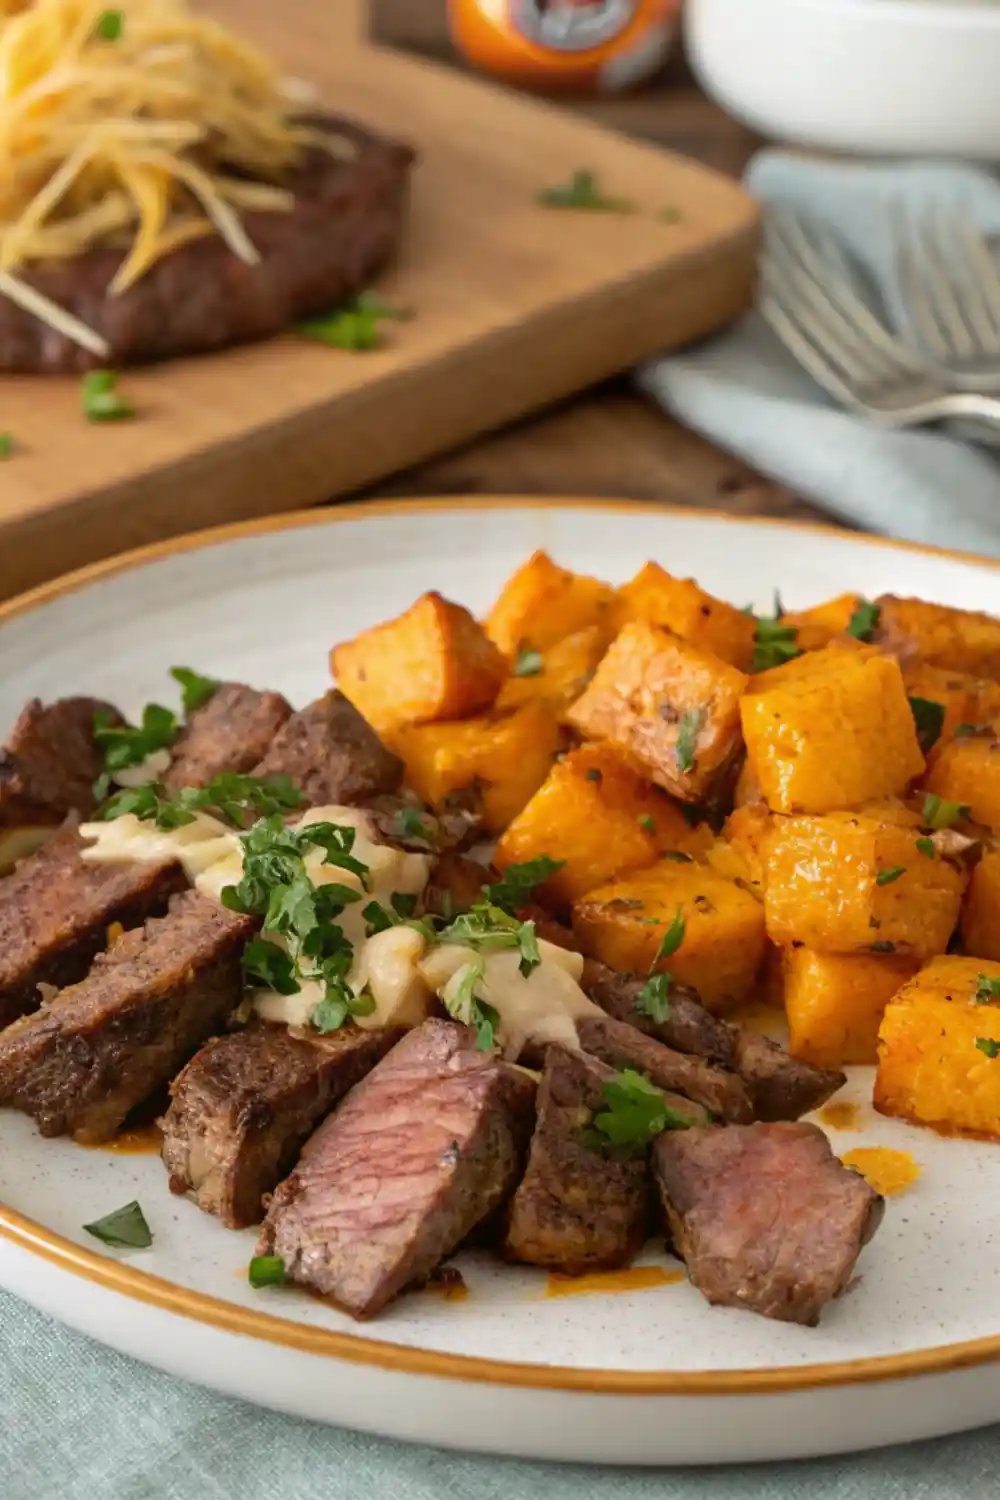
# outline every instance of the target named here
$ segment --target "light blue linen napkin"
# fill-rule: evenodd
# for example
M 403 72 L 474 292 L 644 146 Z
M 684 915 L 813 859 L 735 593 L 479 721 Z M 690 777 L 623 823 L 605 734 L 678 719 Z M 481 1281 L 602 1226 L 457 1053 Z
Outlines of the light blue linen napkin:
M 0 1495 L 5 1500 L 537 1500 L 766 1500 L 996 1500 L 998 1429 L 869 1454 L 771 1466 L 702 1470 L 627 1471 L 504 1461 L 403 1446 L 262 1411 L 169 1378 L 68 1331 L 6 1294 L 0 1294 L 0 1368 L 3 1372 L 3 1413 L 0 1419 Z
M 846 522 L 897 537 L 1000 556 L 1000 454 L 937 430 L 887 432 L 837 408 L 792 359 L 756 312 L 734 328 L 697 348 L 649 362 L 639 373 L 639 386 L 685 424 Z M 889 247 L 887 203 L 951 205 L 960 200 L 988 234 L 1000 234 L 1000 182 L 987 172 L 956 164 L 857 165 L 821 162 L 776 151 L 764 151 L 751 162 L 746 186 L 766 207 L 793 208 L 827 222 L 876 283 L 891 314 L 900 312 Z

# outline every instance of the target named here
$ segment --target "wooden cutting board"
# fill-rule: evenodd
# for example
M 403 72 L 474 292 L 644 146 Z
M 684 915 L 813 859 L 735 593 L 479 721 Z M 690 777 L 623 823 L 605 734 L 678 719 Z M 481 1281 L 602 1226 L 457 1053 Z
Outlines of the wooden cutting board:
M 307 506 L 350 491 L 572 393 L 654 353 L 704 335 L 739 314 L 751 297 L 758 227 L 755 207 L 738 186 L 694 163 L 604 131 L 559 109 L 362 42 L 359 0 L 213 0 L 208 9 L 252 36 L 296 73 L 315 82 L 329 105 L 415 144 L 420 154 L 407 239 L 399 264 L 378 283 L 387 300 L 415 309 L 414 321 L 393 326 L 384 350 L 350 354 L 285 337 L 262 345 L 123 375 L 123 387 L 141 414 L 133 423 L 89 426 L 82 418 L 79 381 L 0 377 L 0 430 L 14 433 L 18 450 L 0 466 L 0 597 L 124 548 L 223 522 Z M 537 193 L 583 167 L 595 172 L 606 192 L 634 199 L 643 211 L 627 215 L 555 211 L 538 205 Z

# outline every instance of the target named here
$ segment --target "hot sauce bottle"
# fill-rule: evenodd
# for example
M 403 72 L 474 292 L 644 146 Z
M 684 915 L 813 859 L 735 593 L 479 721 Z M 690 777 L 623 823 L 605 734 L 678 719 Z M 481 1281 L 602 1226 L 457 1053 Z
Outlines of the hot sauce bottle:
M 473 66 L 515 85 L 549 93 L 566 92 L 595 95 L 620 92 L 636 86 L 658 71 L 670 48 L 681 0 L 449 0 L 449 16 L 454 43 Z

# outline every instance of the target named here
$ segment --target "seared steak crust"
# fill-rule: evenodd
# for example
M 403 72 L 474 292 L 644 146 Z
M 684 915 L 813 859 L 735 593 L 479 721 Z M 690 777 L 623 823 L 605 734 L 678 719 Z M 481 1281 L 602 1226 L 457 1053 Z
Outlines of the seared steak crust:
M 87 978 L 54 996 L 41 1010 L 16 1022 L 0 1035 L 0 1101 L 34 1116 L 43 1135 L 71 1133 L 84 1144 L 109 1140 L 131 1111 L 172 1078 L 178 1069 L 212 1032 L 222 1026 L 241 998 L 241 949 L 255 927 L 252 919 L 231 912 L 188 890 L 173 899 L 168 914 L 124 935 L 111 949 L 96 958 Z
M 262 759 L 280 728 L 292 714 L 292 708 L 281 694 L 257 690 L 239 683 L 227 683 L 220 686 L 208 701 L 192 715 L 174 744 L 170 766 L 163 780 L 168 788 L 203 787 L 221 772 L 247 773 Z
M 665 1132 L 652 1149 L 654 1174 L 675 1248 L 685 1261 L 691 1280 L 712 1304 L 746 1308 L 774 1319 L 815 1325 L 824 1306 L 846 1288 L 859 1253 L 880 1224 L 885 1202 L 858 1174 L 843 1165 L 833 1153 L 823 1131 L 804 1123 L 757 1123 L 749 1126 Z
M 174 1193 L 189 1193 L 200 1208 L 219 1217 L 230 1228 L 242 1228 L 263 1218 L 263 1199 L 292 1168 L 307 1137 L 347 1092 L 367 1074 L 403 1034 L 399 1030 L 365 1031 L 350 1022 L 330 1035 L 292 1033 L 283 1026 L 259 1025 L 209 1041 L 184 1068 L 171 1087 L 172 1103 L 161 1123 L 163 1134 L 162 1154 Z
M 538 1120 L 531 1142 L 526 1173 L 512 1200 L 504 1250 L 509 1258 L 575 1275 L 591 1270 L 616 1268 L 629 1261 L 645 1239 L 649 1204 L 647 1162 L 641 1157 L 606 1157 L 584 1144 L 583 1132 L 603 1102 L 603 1084 L 615 1076 L 613 1070 L 592 1057 L 555 1045 L 549 1047 L 538 1097 Z
M 242 221 L 261 258 L 257 265 L 245 265 L 216 235 L 193 241 L 156 263 L 138 282 L 117 297 L 107 292 L 125 251 L 99 248 L 72 260 L 28 267 L 22 278 L 105 338 L 111 346 L 110 355 L 97 358 L 4 298 L 0 300 L 0 372 L 68 374 L 105 364 L 115 367 L 204 352 L 273 335 L 363 289 L 394 252 L 400 238 L 413 153 L 406 146 L 383 140 L 345 120 L 317 116 L 310 123 L 348 137 L 358 152 L 352 161 L 342 161 L 319 149 L 309 151 L 288 184 L 297 197 L 290 212 L 247 212 Z
M 33 825 L 57 826 L 73 811 L 87 818 L 97 807 L 92 786 L 103 769 L 103 756 L 93 739 L 94 715 L 100 711 L 111 725 L 121 725 L 122 717 L 114 705 L 89 697 L 72 697 L 45 706 L 36 697 L 25 705 L 0 755 L 0 828 Z
M 472 1031 L 449 1021 L 430 1020 L 403 1038 L 308 1141 L 296 1170 L 275 1191 L 260 1238 L 259 1253 L 282 1256 L 287 1276 L 332 1297 L 357 1319 L 371 1317 L 408 1286 L 421 1283 L 506 1198 L 517 1176 L 526 1102 L 522 1088 L 527 1081 L 489 1053 L 477 1051 Z
M 187 886 L 185 877 L 177 864 L 98 864 L 80 859 L 84 844 L 72 823 L 0 880 L 0 1028 L 39 1006 L 38 984 L 63 986 L 82 980 L 95 956 L 106 945 L 108 924 L 117 922 L 127 929 L 141 923 L 150 915 L 165 908 L 169 897 Z
M 400 787 L 404 764 L 384 746 L 373 729 L 341 692 L 335 690 L 294 714 L 282 726 L 253 772 L 257 777 L 286 773 L 312 806 L 360 804 Z
M 612 1018 L 587 1016 L 577 1021 L 577 1032 L 583 1049 L 616 1069 L 630 1068 L 642 1073 L 659 1087 L 680 1094 L 701 1105 L 712 1114 L 728 1122 L 747 1123 L 754 1118 L 750 1098 L 739 1075 L 713 1066 L 702 1059 L 675 1051 L 630 1025 Z
M 734 1028 L 737 1035 L 737 1065 L 752 1099 L 755 1118 L 764 1121 L 794 1120 L 821 1107 L 846 1081 L 846 1074 L 840 1071 L 820 1067 L 793 1057 L 775 1042 L 753 1031 Z
M 646 982 L 644 977 L 617 972 L 592 959 L 585 959 L 582 985 L 589 998 L 617 1020 L 627 1022 L 679 1052 L 700 1056 L 725 1068 L 736 1067 L 736 1042 L 733 1028 L 712 1015 L 700 1005 L 694 996 L 676 986 L 671 986 L 668 1015 L 663 1022 L 656 1022 L 636 1011 L 636 1002 Z

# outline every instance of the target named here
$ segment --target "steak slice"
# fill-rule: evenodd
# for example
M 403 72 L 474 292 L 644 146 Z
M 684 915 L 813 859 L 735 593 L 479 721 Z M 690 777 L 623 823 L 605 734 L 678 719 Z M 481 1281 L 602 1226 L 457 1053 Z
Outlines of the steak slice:
M 400 787 L 404 764 L 384 746 L 374 730 L 340 691 L 332 690 L 305 708 L 293 714 L 282 726 L 253 772 L 256 777 L 286 773 L 312 806 L 360 804 Z
M 476 1049 L 473 1032 L 452 1022 L 431 1019 L 403 1038 L 308 1141 L 298 1166 L 273 1194 L 257 1252 L 281 1256 L 288 1276 L 329 1296 L 358 1319 L 371 1317 L 407 1287 L 422 1283 L 457 1246 L 504 1201 L 519 1174 L 521 1139 L 527 1135 L 529 1080 L 488 1053 Z
M 103 768 L 103 754 L 93 740 L 94 715 L 101 712 L 112 726 L 125 722 L 114 705 L 89 697 L 64 698 L 46 706 L 37 698 L 26 703 L 0 755 L 0 827 L 9 828 L 27 825 L 58 826 L 71 812 L 87 819 L 97 806 L 92 787 Z
M 750 1097 L 739 1075 L 716 1067 L 702 1059 L 673 1050 L 629 1024 L 609 1017 L 585 1016 L 576 1022 L 581 1048 L 616 1069 L 630 1068 L 640 1072 L 660 1088 L 683 1095 L 727 1122 L 747 1123 L 755 1118 Z
M 570 1275 L 622 1266 L 637 1252 L 645 1239 L 649 1209 L 648 1165 L 642 1156 L 605 1156 L 584 1143 L 583 1132 L 603 1103 L 603 1084 L 616 1076 L 613 1070 L 596 1059 L 557 1045 L 549 1046 L 538 1098 L 538 1119 L 531 1142 L 527 1169 L 511 1203 L 504 1249 L 510 1259 L 555 1269 Z
M 752 1125 L 666 1132 L 653 1145 L 654 1175 L 675 1247 L 685 1262 L 692 1282 L 712 1304 L 746 1308 L 773 1319 L 815 1325 L 824 1306 L 846 1288 L 859 1254 L 881 1222 L 885 1202 L 861 1176 L 838 1161 L 821 1129 L 804 1123 L 756 1123 Z
M 166 908 L 168 898 L 188 885 L 179 864 L 94 864 L 81 859 L 84 843 L 72 822 L 41 848 L 21 861 L 10 874 L 0 879 L 0 1028 L 39 1006 L 38 985 L 67 986 L 83 978 L 96 954 L 107 945 L 109 924 L 116 922 L 129 929 Z
M 692 995 L 676 986 L 670 986 L 668 1015 L 659 1024 L 636 1010 L 636 1002 L 647 980 L 643 977 L 617 972 L 592 959 L 585 959 L 582 986 L 591 1000 L 616 1019 L 636 1027 L 677 1051 L 702 1057 L 725 1068 L 736 1068 L 736 1038 L 732 1027 L 710 1014 Z
M 846 1073 L 816 1066 L 793 1057 L 781 1046 L 756 1032 L 734 1028 L 736 1035 L 737 1065 L 752 1100 L 755 1118 L 764 1121 L 793 1121 L 823 1105 L 846 1081 Z
M 72 1133 L 81 1143 L 99 1143 L 112 1137 L 132 1109 L 146 1101 L 229 1016 L 241 999 L 241 950 L 254 928 L 254 919 L 230 912 L 191 890 L 174 897 L 167 916 L 149 920 L 143 928 L 128 933 L 95 960 L 87 978 L 55 995 L 41 1010 L 14 1023 L 0 1035 L 0 1102 L 34 1116 L 45 1136 Z
M 330 1035 L 292 1033 L 283 1026 L 259 1025 L 209 1041 L 184 1068 L 171 1087 L 172 1103 L 161 1123 L 163 1134 L 162 1154 L 173 1193 L 189 1193 L 200 1208 L 219 1217 L 229 1228 L 243 1228 L 263 1218 L 263 1199 L 293 1167 L 305 1140 L 346 1093 L 368 1073 L 402 1035 L 401 1030 L 363 1030 L 351 1022 Z
M 233 255 L 220 237 L 207 237 L 185 244 L 154 264 L 140 280 L 116 297 L 107 290 L 127 251 L 123 248 L 96 248 L 75 258 L 29 266 L 18 275 L 107 340 L 110 354 L 97 357 L 6 299 L 0 299 L 0 372 L 74 374 L 99 364 L 114 367 L 215 350 L 236 343 L 266 338 L 363 290 L 396 250 L 401 236 L 413 153 L 406 146 L 383 139 L 348 121 L 328 116 L 306 116 L 304 122 L 343 138 L 354 157 L 343 161 L 321 148 L 309 150 L 285 184 L 295 195 L 294 207 L 284 212 L 251 211 L 242 215 L 244 227 L 259 253 L 259 262 L 251 266 Z
M 203 787 L 221 772 L 247 773 L 262 759 L 281 726 L 291 717 L 292 710 L 285 698 L 277 693 L 260 691 L 239 683 L 221 684 L 206 703 L 192 714 L 173 746 L 170 766 L 163 779 L 166 788 Z

